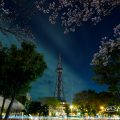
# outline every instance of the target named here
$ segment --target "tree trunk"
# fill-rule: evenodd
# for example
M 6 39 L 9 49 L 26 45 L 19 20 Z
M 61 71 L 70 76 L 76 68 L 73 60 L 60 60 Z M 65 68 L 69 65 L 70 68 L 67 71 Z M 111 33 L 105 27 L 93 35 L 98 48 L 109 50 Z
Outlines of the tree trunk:
M 38 119 L 40 120 L 40 111 L 39 114 L 39 118 Z
M 6 97 L 3 97 L 3 100 L 1 110 L 0 115 L 0 119 L 2 119 L 2 115 L 4 108 Z
M 13 95 L 10 103 L 7 109 L 6 114 L 4 120 L 8 120 L 11 109 L 12 106 L 15 98 L 15 95 Z

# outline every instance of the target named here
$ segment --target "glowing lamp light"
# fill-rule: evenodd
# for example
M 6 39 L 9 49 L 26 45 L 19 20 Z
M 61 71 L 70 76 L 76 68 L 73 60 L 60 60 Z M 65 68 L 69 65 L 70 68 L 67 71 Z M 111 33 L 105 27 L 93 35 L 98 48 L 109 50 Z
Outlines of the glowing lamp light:
M 104 106 L 100 106 L 100 109 L 103 110 L 104 110 Z
M 70 109 L 73 109 L 73 105 L 70 105 Z

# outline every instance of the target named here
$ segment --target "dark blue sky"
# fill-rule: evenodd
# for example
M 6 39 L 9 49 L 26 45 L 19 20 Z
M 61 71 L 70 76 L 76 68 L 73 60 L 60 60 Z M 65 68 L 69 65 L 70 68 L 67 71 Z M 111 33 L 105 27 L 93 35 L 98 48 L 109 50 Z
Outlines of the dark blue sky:
M 102 21 L 95 26 L 89 24 L 85 24 L 80 27 L 73 33 L 69 33 L 65 35 L 62 28 L 59 24 L 53 25 L 52 25 L 48 22 L 48 18 L 42 14 L 38 13 L 37 15 L 33 16 L 29 23 L 32 27 L 33 31 L 36 36 L 36 43 L 38 47 L 38 51 L 39 51 L 44 54 L 45 60 L 48 66 L 48 68 L 43 75 L 41 79 L 39 77 L 37 81 L 33 83 L 32 88 L 30 92 L 31 95 L 34 100 L 40 97 L 49 96 L 53 96 L 54 94 L 55 88 L 55 84 L 57 77 L 56 71 L 58 55 L 60 52 L 62 57 L 63 71 L 64 91 L 66 99 L 71 102 L 73 97 L 76 92 L 79 92 L 86 89 L 93 89 L 99 92 L 99 91 L 103 91 L 107 89 L 107 87 L 96 83 L 92 80 L 93 74 L 92 67 L 90 64 L 91 61 L 94 53 L 97 52 L 99 47 L 100 43 L 102 37 L 107 36 L 111 38 L 113 34 L 113 28 L 120 23 L 120 7 L 115 10 L 114 10 L 110 16 L 104 17 Z M 5 44 L 10 44 L 14 42 L 16 42 L 17 43 L 15 39 L 10 37 L 11 38 L 5 38 L 7 37 L 2 36 L 2 40 L 4 40 Z
M 72 98 L 74 93 L 81 91 L 85 89 L 93 89 L 97 91 L 102 91 L 107 89 L 106 86 L 103 86 L 96 83 L 92 80 L 93 74 L 92 67 L 90 64 L 91 61 L 94 53 L 97 52 L 100 44 L 101 38 L 105 36 L 112 38 L 113 34 L 113 28 L 120 23 L 120 8 L 119 8 L 115 10 L 114 10 L 110 16 L 104 18 L 100 23 L 95 26 L 88 24 L 83 25 L 77 29 L 78 30 L 74 33 L 70 33 L 66 35 L 65 36 L 62 29 L 59 24 L 53 25 L 49 23 L 47 18 L 41 15 L 38 15 L 33 18 L 31 22 L 34 32 L 36 33 L 37 39 L 40 45 L 40 48 L 43 48 L 44 55 L 46 56 L 46 61 L 48 65 L 48 69 L 43 76 L 43 77 L 39 83 L 39 80 L 34 84 L 31 93 L 35 99 L 38 96 L 47 96 L 51 95 L 51 97 L 54 93 L 55 87 L 55 81 L 57 78 L 55 70 L 57 65 L 57 58 L 59 53 L 61 53 L 62 57 L 62 61 L 64 68 L 63 78 L 64 82 L 64 87 L 65 95 L 70 102 Z M 36 92 L 39 94 L 34 94 L 34 92 Z

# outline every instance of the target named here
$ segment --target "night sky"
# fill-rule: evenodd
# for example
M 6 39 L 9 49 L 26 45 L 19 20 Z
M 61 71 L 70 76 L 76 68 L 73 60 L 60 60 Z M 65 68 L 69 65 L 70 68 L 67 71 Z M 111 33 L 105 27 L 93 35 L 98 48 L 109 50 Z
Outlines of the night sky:
M 30 92 L 31 95 L 33 100 L 35 100 L 41 97 L 48 96 L 54 96 L 55 86 L 56 81 L 57 77 L 56 69 L 58 60 L 58 56 L 60 52 L 62 59 L 63 71 L 64 91 L 66 99 L 70 102 L 71 102 L 74 95 L 74 94 L 83 90 L 89 89 L 93 89 L 97 91 L 97 92 L 107 90 L 107 87 L 96 83 L 92 80 L 93 74 L 92 67 L 90 64 L 94 53 L 97 52 L 100 44 L 101 38 L 105 36 L 112 38 L 113 34 L 113 28 L 119 24 L 120 22 L 120 7 L 112 11 L 111 15 L 104 17 L 102 21 L 95 26 L 94 26 L 90 24 L 85 24 L 78 28 L 77 28 L 76 32 L 65 35 L 62 28 L 59 24 L 59 23 L 55 25 L 51 25 L 48 21 L 48 17 L 43 15 L 44 14 L 37 13 L 37 15 L 33 16 L 29 23 L 32 27 L 33 33 L 35 34 L 36 38 L 37 49 L 43 54 L 48 67 L 45 71 L 41 79 L 39 77 L 37 81 L 33 83 L 32 88 Z M 1 34 L 0 33 L 1 39 L 4 43 L 4 44 L 9 45 L 12 43 L 14 43 L 18 44 L 18 41 L 13 37 L 15 36 L 7 36 L 7 37 Z

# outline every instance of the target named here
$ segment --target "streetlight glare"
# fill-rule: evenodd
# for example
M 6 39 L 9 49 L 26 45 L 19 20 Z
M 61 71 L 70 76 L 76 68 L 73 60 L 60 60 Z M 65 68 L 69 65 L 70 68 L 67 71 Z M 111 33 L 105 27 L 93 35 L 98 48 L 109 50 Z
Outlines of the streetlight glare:
M 100 106 L 100 109 L 103 110 L 104 110 L 104 106 Z
M 73 105 L 70 105 L 70 109 L 73 109 Z

